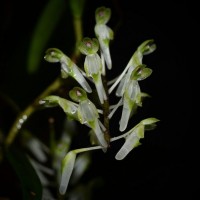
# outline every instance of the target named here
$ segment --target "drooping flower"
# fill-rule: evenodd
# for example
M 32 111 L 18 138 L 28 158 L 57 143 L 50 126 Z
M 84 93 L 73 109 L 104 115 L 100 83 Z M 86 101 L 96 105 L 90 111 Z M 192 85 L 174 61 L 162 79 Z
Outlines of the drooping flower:
M 104 7 L 100 7 L 96 9 L 95 14 L 96 24 L 94 29 L 95 33 L 96 36 L 100 44 L 101 55 L 105 60 L 108 69 L 111 69 L 112 67 L 112 62 L 110 54 L 109 43 L 110 45 L 110 40 L 113 40 L 114 34 L 112 29 L 106 25 L 109 20 L 111 16 L 111 9 L 109 8 Z
M 139 45 L 137 49 L 132 56 L 124 70 L 114 83 L 109 89 L 109 94 L 113 91 L 116 86 L 118 85 L 118 87 L 116 91 L 116 96 L 120 96 L 119 97 L 123 96 L 124 92 L 125 92 L 125 88 L 130 78 L 132 71 L 138 66 L 143 64 L 142 60 L 144 55 L 147 55 L 151 53 L 156 50 L 156 46 L 153 39 L 151 39 L 143 42 Z
M 50 95 L 46 97 L 39 101 L 41 102 L 38 102 L 42 105 L 46 106 L 47 107 L 51 107 L 60 106 L 69 118 L 72 119 L 78 120 L 77 113 L 77 109 L 78 105 L 73 102 L 58 96 L 54 95 Z
M 78 155 L 74 152 L 76 151 L 72 151 L 68 152 L 66 156 L 64 158 L 62 162 L 61 173 L 61 180 L 59 190 L 60 194 L 64 195 L 67 189 L 71 175 L 72 175 L 72 171 L 73 171 L 76 159 L 76 155 Z
M 84 76 L 78 66 L 67 56 L 60 50 L 56 48 L 50 48 L 46 51 L 46 55 L 43 58 L 49 62 L 54 62 L 52 63 L 60 62 L 61 64 L 61 74 L 63 78 L 65 78 L 69 76 L 73 78 L 89 93 L 93 92 L 92 91 L 90 86 L 87 82 Z
M 79 45 L 79 50 L 80 50 L 82 54 L 86 55 L 84 64 L 84 68 L 87 76 L 92 78 L 94 82 L 98 95 L 99 99 L 102 105 L 105 102 L 103 101 L 108 99 L 107 98 L 104 87 L 102 81 L 102 64 L 101 59 L 97 52 L 99 48 L 99 44 L 97 39 L 93 38 L 93 39 L 87 37 L 82 40 Z
M 124 94 L 122 98 L 123 98 L 123 104 L 122 113 L 120 121 L 120 131 L 124 131 L 126 129 L 131 113 L 134 114 L 134 110 L 138 109 L 137 108 L 137 106 L 142 106 L 141 96 L 142 98 L 142 96 L 139 84 L 138 85 L 138 81 L 144 80 L 146 78 L 151 75 L 152 71 L 151 69 L 146 67 L 146 65 L 138 65 L 133 71 L 131 75 L 129 80 L 126 85 Z
M 94 104 L 88 99 L 86 92 L 82 89 L 78 87 L 74 87 L 69 93 L 69 94 L 73 101 L 79 102 L 79 105 L 77 110 L 78 118 L 81 124 L 85 124 L 89 126 L 94 132 L 101 146 L 107 148 L 108 146 L 108 145 L 104 137 L 104 134 L 99 124 L 99 116 L 98 111 Z
M 156 122 L 160 121 L 159 120 L 155 118 L 148 118 L 143 120 L 126 133 L 124 135 L 125 139 L 125 143 L 123 145 L 117 153 L 115 157 L 117 160 L 121 160 L 125 158 L 133 149 L 139 145 L 140 145 L 140 139 L 144 138 L 144 134 L 145 130 L 151 130 L 156 127 Z

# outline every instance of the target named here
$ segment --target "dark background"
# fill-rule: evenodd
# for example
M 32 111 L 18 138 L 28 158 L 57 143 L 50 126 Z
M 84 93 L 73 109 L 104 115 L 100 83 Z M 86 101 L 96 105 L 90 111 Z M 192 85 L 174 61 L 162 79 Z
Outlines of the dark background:
M 112 15 L 109 25 L 115 30 L 115 37 L 111 45 L 111 54 L 113 61 L 113 71 L 108 74 L 108 78 L 113 78 L 121 72 L 140 43 L 147 39 L 154 39 L 158 49 L 153 53 L 144 57 L 144 63 L 153 69 L 153 73 L 148 79 L 141 82 L 141 89 L 153 96 L 144 101 L 143 107 L 139 109 L 136 121 L 149 117 L 155 117 L 161 120 L 155 130 L 146 133 L 141 145 L 132 152 L 122 161 L 117 161 L 113 158 L 123 141 L 116 142 L 105 156 L 102 152 L 94 153 L 92 165 L 88 173 L 88 177 L 103 177 L 104 185 L 95 191 L 96 195 L 94 199 L 152 199 L 180 199 L 184 197 L 195 200 L 194 194 L 199 187 L 195 180 L 197 175 L 195 138 L 194 125 L 190 125 L 193 118 L 192 111 L 194 107 L 191 78 L 196 74 L 196 69 L 192 62 L 194 61 L 193 46 L 197 39 L 197 29 L 198 25 L 194 5 L 192 6 L 185 1 L 176 2 L 164 1 L 97 1 L 87 0 L 84 17 L 84 35 L 93 37 L 94 11 L 97 6 L 108 6 L 112 8 Z M 59 70 L 42 60 L 40 69 L 34 74 L 28 74 L 26 67 L 26 58 L 31 37 L 37 21 L 47 1 L 32 1 L 24 2 L 20 1 L 4 0 L 1 9 L 2 16 L 0 38 L 1 59 L 0 72 L 0 92 L 11 99 L 22 109 L 26 107 L 40 93 L 60 74 Z M 53 46 L 71 52 L 73 43 L 65 35 L 69 35 L 64 16 L 46 47 L 46 49 Z M 15 113 L 8 114 L 9 109 L 3 100 L 1 100 L 1 121 L 6 131 L 14 119 Z M 120 133 L 116 129 L 118 116 L 111 121 L 111 134 L 116 135 Z M 6 187 L 11 180 L 5 178 L 6 174 L 1 171 L 0 174 L 7 183 L 0 190 L 0 194 L 7 194 Z M 33 121 L 34 126 L 40 126 L 41 121 Z M 133 119 L 129 125 L 130 129 L 135 123 Z

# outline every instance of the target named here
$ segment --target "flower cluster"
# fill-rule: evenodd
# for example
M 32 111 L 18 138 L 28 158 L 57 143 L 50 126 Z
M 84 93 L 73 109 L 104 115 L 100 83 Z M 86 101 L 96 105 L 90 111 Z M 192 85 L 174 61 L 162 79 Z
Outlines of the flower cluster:
M 60 193 L 65 194 L 76 160 L 77 154 L 83 152 L 98 149 L 102 149 L 105 153 L 110 144 L 110 143 L 119 139 L 124 138 L 125 142 L 121 148 L 117 153 L 115 158 L 118 160 L 124 159 L 131 150 L 140 144 L 140 139 L 144 137 L 145 130 L 149 130 L 155 127 L 155 123 L 159 121 L 157 118 L 148 118 L 143 120 L 131 129 L 119 136 L 107 139 L 106 134 L 104 134 L 109 132 L 108 127 L 101 121 L 101 115 L 104 114 L 103 105 L 108 101 L 108 97 L 116 88 L 115 96 L 120 99 L 116 105 L 108 107 L 108 120 L 110 120 L 117 109 L 121 106 L 122 108 L 121 118 L 119 122 L 119 130 L 122 132 L 126 130 L 129 121 L 131 117 L 135 112 L 138 106 L 142 106 L 142 98 L 148 94 L 141 92 L 139 82 L 145 79 L 151 75 L 152 69 L 148 68 L 143 62 L 143 56 L 152 53 L 156 48 L 156 46 L 153 39 L 146 40 L 137 48 L 127 65 L 111 86 L 104 87 L 103 79 L 106 75 L 106 69 L 110 70 L 113 68 L 110 53 L 110 40 L 113 40 L 114 34 L 112 30 L 107 24 L 111 16 L 111 12 L 110 8 L 100 7 L 96 9 L 95 15 L 96 23 L 94 30 L 96 38 L 91 38 L 87 37 L 83 38 L 78 47 L 80 51 L 85 57 L 84 66 L 84 70 L 79 67 L 66 55 L 60 50 L 56 48 L 50 48 L 46 51 L 45 60 L 49 62 L 59 62 L 61 66 L 61 74 L 62 78 L 71 77 L 76 80 L 79 85 L 73 88 L 69 92 L 69 97 L 72 99 L 66 99 L 55 95 L 51 95 L 41 99 L 40 103 L 45 106 L 60 106 L 70 119 L 80 122 L 80 124 L 86 125 L 90 130 L 94 139 L 91 147 L 68 151 L 62 161 L 62 168 L 60 184 Z M 88 93 L 94 92 L 93 88 L 96 90 L 100 104 L 96 105 L 92 100 L 88 98 Z M 97 107 L 102 104 L 101 108 Z

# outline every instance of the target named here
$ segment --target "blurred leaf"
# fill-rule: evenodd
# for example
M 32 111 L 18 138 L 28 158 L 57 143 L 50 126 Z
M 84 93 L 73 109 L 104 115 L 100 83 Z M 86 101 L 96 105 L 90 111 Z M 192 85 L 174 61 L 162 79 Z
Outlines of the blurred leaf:
M 86 153 L 80 154 L 77 158 L 75 163 L 74 168 L 71 179 L 71 183 L 74 184 L 78 183 L 78 182 L 82 176 L 88 168 L 90 164 L 91 161 L 90 152 L 88 152 Z
M 26 156 L 23 151 L 22 151 L 17 148 L 11 147 L 13 148 L 10 148 L 6 155 L 10 163 L 14 169 L 21 183 L 23 194 L 23 199 L 26 200 L 41 200 L 42 198 L 42 186 L 40 180 L 35 171 L 33 167 Z
M 61 17 L 63 13 L 65 6 L 65 0 L 49 0 L 49 1 L 41 15 L 37 24 L 30 43 L 30 47 L 28 55 L 27 65 L 27 69 L 29 73 L 33 73 L 36 72 L 39 66 L 41 59 L 45 56 L 43 56 L 45 45 L 46 45 Z

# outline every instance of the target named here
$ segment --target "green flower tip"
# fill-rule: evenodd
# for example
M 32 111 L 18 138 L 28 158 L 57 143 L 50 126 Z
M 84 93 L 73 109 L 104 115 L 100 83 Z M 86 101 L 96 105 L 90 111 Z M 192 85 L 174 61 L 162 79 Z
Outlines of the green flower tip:
M 60 50 L 56 48 L 49 48 L 45 53 L 44 59 L 49 62 L 54 62 L 52 63 L 59 62 L 63 55 L 63 52 Z
M 77 102 L 80 102 L 87 99 L 87 94 L 86 93 L 82 88 L 78 87 L 74 87 L 71 91 L 70 89 L 69 95 L 71 99 Z
M 131 75 L 131 79 L 136 80 L 138 81 L 143 80 L 150 76 L 152 73 L 152 69 L 148 68 L 146 68 L 146 65 L 142 64 L 143 65 L 138 65 L 133 71 Z
M 141 121 L 142 124 L 144 125 L 148 125 L 159 122 L 160 120 L 156 118 L 155 118 L 151 117 L 153 118 L 148 118 Z
M 155 44 L 153 39 L 149 39 L 151 40 L 147 40 L 142 43 L 138 48 L 138 49 L 143 55 L 147 55 L 151 53 L 156 50 L 156 44 Z
M 96 23 L 101 24 L 106 24 L 109 20 L 111 16 L 111 9 L 109 8 L 107 8 L 103 6 L 98 8 L 97 8 L 95 12 L 95 15 Z
M 97 39 L 96 38 L 92 38 L 86 37 L 79 43 L 79 47 L 78 47 L 81 53 L 85 55 L 88 55 L 97 53 L 97 52 L 99 49 L 99 44 Z
M 156 128 L 157 124 L 156 123 L 160 121 L 159 119 L 155 118 L 148 118 L 142 121 L 142 122 L 145 126 L 145 130 L 152 130 Z
M 42 105 L 46 106 L 47 107 L 52 107 L 57 106 L 59 98 L 58 96 L 51 95 L 49 96 L 48 96 L 39 101 L 39 104 Z

